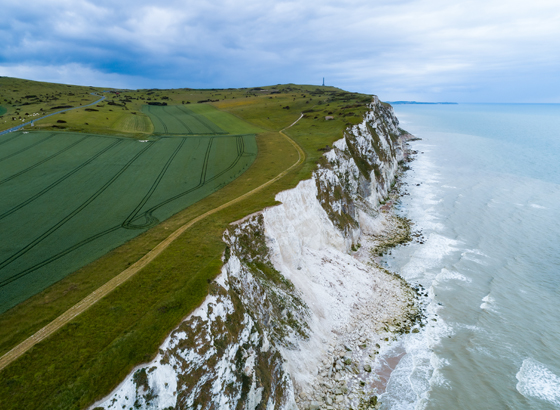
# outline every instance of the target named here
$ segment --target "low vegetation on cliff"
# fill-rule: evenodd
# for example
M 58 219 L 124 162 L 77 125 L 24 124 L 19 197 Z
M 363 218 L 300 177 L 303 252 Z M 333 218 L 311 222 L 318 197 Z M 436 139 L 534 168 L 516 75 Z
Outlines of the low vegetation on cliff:
M 121 386 L 97 404 L 102 409 L 125 408 L 134 403 L 141 407 L 213 408 L 230 409 L 244 408 L 319 409 L 377 408 L 390 373 L 383 355 L 400 333 L 418 332 L 422 319 L 416 292 L 400 276 L 381 267 L 377 255 L 410 237 L 407 220 L 396 216 L 389 204 L 397 199 L 397 178 L 407 160 L 406 134 L 400 131 L 391 111 L 374 98 L 361 124 L 346 129 L 343 139 L 336 141 L 309 179 L 275 197 L 281 203 L 235 223 L 225 233 L 224 266 L 207 300 L 174 331 L 162 345 L 156 358 L 129 375 Z M 143 386 L 134 380 L 138 372 L 152 370 Z M 361 160 L 371 168 L 368 174 L 362 173 L 357 164 Z M 389 127 L 382 123 L 389 120 L 394 135 L 389 134 Z M 355 146 L 351 152 L 347 147 L 349 139 Z M 400 352 L 393 360 L 398 360 L 405 352 Z M 372 164 L 376 165 L 379 175 L 374 172 Z M 379 127 L 380 131 L 374 135 L 372 130 Z
M 1 371 L 0 403 L 3 408 L 81 408 L 108 393 L 137 365 L 154 357 L 160 344 L 174 327 L 205 299 L 214 278 L 219 274 L 225 245 L 221 236 L 229 223 L 274 204 L 276 193 L 295 186 L 299 181 L 310 177 L 325 149 L 341 137 L 347 127 L 361 123 L 371 97 L 328 87 L 289 85 L 246 89 L 218 90 L 116 90 L 37 83 L 17 79 L 1 78 L 2 90 L 12 90 L 0 102 L 7 110 L 2 123 L 7 128 L 58 106 L 87 104 L 97 99 L 90 92 L 107 96 L 106 100 L 90 109 L 79 109 L 35 122 L 33 129 L 96 133 L 143 139 L 152 131 L 143 118 L 142 106 L 155 101 L 190 107 L 207 104 L 232 115 L 261 130 L 257 135 L 258 155 L 251 168 L 224 188 L 200 201 L 1 315 L 0 320 L 0 353 L 6 352 L 136 261 L 184 223 L 268 181 L 297 161 L 298 153 L 278 131 L 290 125 L 303 114 L 303 118 L 294 126 L 285 132 L 301 146 L 306 155 L 304 163 L 282 179 L 259 192 L 195 225 L 179 238 L 146 268 L 47 340 Z M 335 117 L 330 122 L 323 118 L 328 115 Z

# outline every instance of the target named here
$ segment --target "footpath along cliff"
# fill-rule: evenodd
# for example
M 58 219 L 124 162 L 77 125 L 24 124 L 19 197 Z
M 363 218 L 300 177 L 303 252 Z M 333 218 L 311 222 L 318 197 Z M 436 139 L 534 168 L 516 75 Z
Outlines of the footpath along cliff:
M 407 221 L 393 214 L 386 204 L 399 172 L 407 161 L 406 140 L 412 137 L 400 129 L 392 108 L 373 97 L 362 123 L 348 128 L 343 135 L 323 157 L 311 179 L 300 182 L 296 188 L 279 193 L 276 199 L 282 203 L 231 225 L 223 235 L 227 247 L 223 257 L 224 265 L 205 302 L 180 324 L 164 342 L 154 360 L 135 369 L 115 391 L 92 407 L 107 409 L 139 408 L 152 409 L 364 409 L 378 407 L 377 396 L 384 391 L 388 376 L 386 364 L 378 353 L 400 333 L 414 331 L 420 326 L 420 309 L 415 290 L 398 276 L 381 268 L 375 260 L 387 247 L 408 240 L 410 231 Z

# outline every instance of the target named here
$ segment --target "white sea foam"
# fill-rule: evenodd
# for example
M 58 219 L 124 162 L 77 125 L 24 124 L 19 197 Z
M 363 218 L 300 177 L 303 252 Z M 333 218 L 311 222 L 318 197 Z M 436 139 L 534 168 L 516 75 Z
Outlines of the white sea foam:
M 391 375 L 386 391 L 380 398 L 383 404 L 382 409 L 398 410 L 419 409 L 428 402 L 431 386 L 449 387 L 449 383 L 438 370 L 450 365 L 449 361 L 436 355 L 432 350 L 436 345 L 440 344 L 441 340 L 454 335 L 454 329 L 444 321 L 436 315 L 441 306 L 432 301 L 426 308 L 428 323 L 419 333 L 406 335 L 400 343 L 407 353 L 399 363 Z M 430 288 L 429 292 L 433 297 L 433 292 Z M 436 317 L 438 322 L 433 321 Z
M 380 398 L 382 405 L 381 409 L 402 410 L 413 410 L 418 397 L 411 388 L 409 381 L 410 368 L 413 367 L 412 357 L 409 355 L 405 355 L 401 360 L 398 365 L 392 373 L 388 384 L 386 393 L 382 394 Z
M 532 204 L 528 204 L 532 207 L 538 209 L 548 209 L 545 207 L 537 204 L 531 203 Z
M 516 376 L 518 380 L 516 387 L 521 394 L 527 398 L 535 398 L 547 401 L 557 406 L 560 406 L 560 377 L 553 373 L 543 364 L 531 358 L 527 358 L 523 362 L 521 367 Z
M 430 379 L 430 386 L 434 386 L 441 387 L 448 389 L 452 389 L 449 382 L 443 375 L 442 371 L 438 368 L 435 368 L 431 378 Z
M 474 254 L 467 251 L 462 253 L 461 256 L 463 260 L 476 263 L 476 264 L 484 266 L 488 266 L 488 263 L 482 260 L 481 259 L 481 258 Z
M 443 268 L 440 273 L 436 276 L 436 282 L 438 282 L 433 285 L 448 281 L 455 280 L 460 281 L 468 283 L 472 282 L 472 279 L 465 276 L 455 271 L 451 271 L 447 269 Z
M 555 258 L 554 247 L 538 246 L 553 243 L 555 230 L 549 218 L 543 225 L 544 215 L 558 203 L 556 187 L 540 189 L 538 180 L 524 181 L 520 175 L 509 175 L 510 169 L 505 167 L 490 173 L 483 167 L 465 172 L 459 165 L 467 168 L 475 162 L 452 161 L 471 159 L 470 154 L 482 154 L 478 157 L 496 167 L 498 150 L 493 152 L 495 140 L 468 136 L 452 139 L 448 133 L 436 135 L 426 131 L 426 138 L 441 144 L 431 155 L 436 165 L 430 168 L 428 155 L 418 155 L 408 180 L 411 187 L 409 196 L 402 199 L 406 216 L 413 220 L 415 229 L 422 229 L 424 237 L 435 234 L 462 241 L 452 246 L 459 249 L 431 265 L 428 258 L 412 262 L 406 259 L 418 259 L 417 249 L 429 247 L 431 243 L 412 245 L 400 253 L 393 251 L 394 268 L 410 281 L 420 283 L 437 296 L 431 307 L 449 322 L 432 322 L 429 314 L 426 328 L 447 326 L 459 336 L 441 339 L 441 343 L 432 348 L 438 356 L 450 359 L 449 370 L 438 370 L 439 362 L 434 362 L 430 382 L 431 387 L 425 395 L 429 402 L 428 408 L 451 408 L 450 403 L 462 396 L 472 398 L 456 406 L 479 408 L 501 408 L 507 405 L 511 409 L 560 408 L 560 367 L 553 351 L 558 333 L 554 288 L 557 280 L 548 258 Z M 453 280 L 442 268 L 459 273 L 472 279 L 472 284 Z M 407 406 L 399 404 L 393 407 L 423 409 L 427 399 L 418 397 Z M 440 186 L 428 185 L 425 172 L 439 171 Z M 535 350 L 535 358 L 543 357 L 543 363 L 528 359 L 521 363 L 528 355 L 520 356 L 529 346 Z M 401 389 L 406 385 L 406 379 L 412 369 L 402 369 Z M 502 373 L 514 360 L 517 366 L 507 374 Z M 497 145 L 503 154 L 512 144 Z M 415 149 L 422 150 L 424 141 L 413 144 Z M 436 222 L 444 224 L 443 229 L 431 229 Z M 409 262 L 406 276 L 400 267 Z M 453 390 L 445 392 L 440 386 L 453 386 Z M 425 265 L 425 271 L 413 271 Z M 519 329 L 527 329 L 520 338 Z M 534 163 L 542 168 L 543 160 Z M 454 299 L 460 302 L 451 308 Z M 444 203 L 436 203 L 443 196 Z M 513 378 L 518 368 L 517 381 Z M 439 300 L 444 306 L 435 306 Z M 487 144 L 488 150 L 480 149 Z M 457 186 L 457 191 L 448 187 Z
M 431 282 L 435 279 L 436 275 L 427 271 L 438 265 L 445 256 L 457 250 L 458 241 L 446 237 L 436 233 L 430 233 L 425 243 L 416 250 L 412 256 L 410 261 L 402 268 L 402 275 L 409 280 L 427 279 Z
M 487 348 L 479 345 L 474 345 L 476 346 L 470 346 L 466 348 L 466 350 L 477 355 L 483 355 L 492 358 L 494 358 L 496 353 Z
M 383 409 L 394 410 L 422 409 L 427 405 L 432 386 L 449 388 L 449 384 L 440 369 L 449 365 L 448 361 L 438 356 L 433 350 L 445 338 L 451 337 L 455 332 L 452 326 L 439 317 L 437 312 L 444 308 L 434 300 L 435 288 L 440 289 L 437 283 L 444 282 L 458 281 L 469 283 L 471 279 L 455 271 L 439 268 L 443 259 L 454 252 L 458 251 L 461 243 L 442 234 L 445 228 L 438 211 L 442 200 L 440 193 L 441 188 L 455 189 L 455 186 L 441 186 L 438 177 L 437 167 L 430 161 L 428 156 L 420 156 L 414 167 L 416 174 L 411 182 L 411 188 L 415 200 L 407 206 L 407 214 L 415 223 L 415 227 L 423 231 L 426 236 L 425 243 L 414 247 L 407 263 L 398 270 L 410 282 L 418 281 L 425 284 L 428 291 L 428 304 L 425 310 L 427 317 L 426 325 L 419 333 L 406 335 L 401 342 L 407 353 L 399 363 L 391 375 L 386 391 L 380 398 Z M 416 181 L 423 183 L 416 187 Z M 424 147 L 416 147 L 420 152 Z
M 482 298 L 482 302 L 483 302 L 480 306 L 480 308 L 486 310 L 490 310 L 495 311 L 495 310 L 492 305 L 495 301 L 495 299 L 489 294 Z
M 485 254 L 485 253 L 478 249 L 467 249 L 463 254 L 471 254 L 487 257 L 489 256 Z

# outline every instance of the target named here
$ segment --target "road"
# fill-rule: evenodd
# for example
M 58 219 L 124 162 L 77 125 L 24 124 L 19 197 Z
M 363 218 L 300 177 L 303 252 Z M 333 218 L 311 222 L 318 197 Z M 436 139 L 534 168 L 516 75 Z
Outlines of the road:
M 34 119 L 31 121 L 21 124 L 17 126 L 4 131 L 1 131 L 0 134 L 1 135 L 16 131 L 27 125 L 29 125 L 39 120 L 58 114 L 68 111 L 76 109 L 83 108 L 90 106 L 95 105 L 107 98 L 103 95 L 102 98 L 92 103 L 86 105 L 82 105 L 58 111 L 51 113 L 39 118 Z M 99 94 L 93 93 L 89 93 L 92 95 L 97 95 Z
M 289 141 L 298 152 L 298 159 L 295 163 L 272 179 L 250 191 L 193 219 L 180 227 L 138 261 L 103 285 L 34 334 L 16 346 L 0 358 L 0 371 L 17 359 L 34 346 L 54 333 L 90 307 L 117 287 L 129 279 L 153 260 L 160 254 L 175 240 L 193 225 L 211 215 L 239 202 L 273 184 L 289 173 L 293 169 L 302 164 L 305 158 L 305 153 L 298 144 L 283 132 L 297 123 L 303 117 L 303 113 L 299 118 L 289 126 L 278 132 Z

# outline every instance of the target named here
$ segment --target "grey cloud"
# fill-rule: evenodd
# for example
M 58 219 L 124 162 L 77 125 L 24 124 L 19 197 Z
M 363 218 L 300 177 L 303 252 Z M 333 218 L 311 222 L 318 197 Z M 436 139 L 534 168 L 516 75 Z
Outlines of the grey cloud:
M 546 0 L 525 1 L 479 0 L 456 2 L 428 0 L 374 1 L 369 0 L 333 1 L 237 1 L 227 0 L 196 2 L 175 0 L 160 4 L 149 1 L 31 1 L 25 3 L 7 2 L 4 13 L 7 24 L 0 32 L 5 41 L 0 53 L 0 73 L 35 73 L 41 80 L 41 66 L 52 67 L 45 74 L 56 80 L 56 72 L 70 74 L 62 67 L 81 67 L 97 81 L 123 83 L 131 87 L 157 86 L 194 87 L 248 86 L 286 82 L 319 83 L 324 75 L 330 84 L 358 91 L 376 93 L 385 99 L 405 99 L 477 101 L 532 101 L 555 99 L 560 93 L 560 86 L 549 76 L 560 67 L 560 4 Z M 508 91 L 517 84 L 531 84 L 533 89 L 516 94 Z M 82 81 L 83 75 L 75 74 L 75 81 Z

